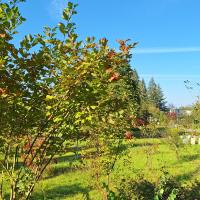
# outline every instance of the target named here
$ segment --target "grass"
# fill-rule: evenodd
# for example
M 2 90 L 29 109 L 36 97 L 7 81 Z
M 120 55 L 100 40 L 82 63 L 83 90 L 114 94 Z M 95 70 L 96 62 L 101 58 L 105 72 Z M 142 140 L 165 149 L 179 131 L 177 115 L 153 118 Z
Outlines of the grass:
M 114 185 L 119 183 L 122 178 L 136 177 L 138 174 L 142 175 L 149 180 L 156 182 L 159 178 L 163 171 L 167 171 L 179 181 L 183 184 L 196 179 L 200 172 L 200 145 L 187 145 L 179 149 L 179 159 L 177 156 L 173 148 L 167 143 L 166 139 L 136 139 L 125 143 L 124 145 L 129 149 L 128 153 L 123 155 L 120 159 L 118 159 L 111 177 L 111 181 Z M 91 177 L 87 169 L 79 167 L 82 166 L 70 153 L 60 158 L 58 164 L 52 164 L 48 170 L 44 178 L 37 186 L 33 198 L 38 200 L 42 199 L 75 200 L 83 199 L 89 195 L 91 199 L 101 199 L 98 191 L 93 190 L 91 186 Z

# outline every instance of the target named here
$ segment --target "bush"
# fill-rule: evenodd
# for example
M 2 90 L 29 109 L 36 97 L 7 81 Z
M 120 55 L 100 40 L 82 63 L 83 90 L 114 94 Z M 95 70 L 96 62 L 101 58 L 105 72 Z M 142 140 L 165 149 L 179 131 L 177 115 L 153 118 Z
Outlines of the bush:
M 142 178 L 141 178 L 137 180 L 130 179 L 130 180 L 123 179 L 121 182 L 119 187 L 117 188 L 118 192 L 119 199 L 124 200 L 141 200 L 139 199 L 147 200 L 152 199 L 154 198 L 155 186 L 154 184 Z
M 137 128 L 132 129 L 133 133 L 134 133 L 134 137 L 139 138 L 161 138 L 165 137 L 167 133 L 167 129 L 164 127 L 159 127 L 153 128 L 149 127 L 145 127 L 142 129 L 135 129 Z
M 195 181 L 191 183 L 182 187 L 180 187 L 179 192 L 177 196 L 177 200 L 200 200 L 200 183 L 199 181 Z
M 122 179 L 122 180 L 117 188 L 117 191 L 118 195 L 117 199 L 124 200 L 200 200 L 200 183 L 199 181 L 195 181 L 183 186 L 174 178 L 173 177 L 169 177 L 165 174 L 166 175 L 162 176 L 157 184 L 149 181 L 142 177 L 138 177 L 137 179 L 128 179 L 130 180 Z

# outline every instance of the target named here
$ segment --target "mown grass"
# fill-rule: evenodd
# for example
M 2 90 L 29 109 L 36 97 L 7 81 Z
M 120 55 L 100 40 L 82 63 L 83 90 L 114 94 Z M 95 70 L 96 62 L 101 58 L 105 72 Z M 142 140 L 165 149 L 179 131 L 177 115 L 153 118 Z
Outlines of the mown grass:
M 140 175 L 151 181 L 156 182 L 164 171 L 168 171 L 170 175 L 174 177 L 183 184 L 198 178 L 200 171 L 200 145 L 185 145 L 178 150 L 179 155 L 178 158 L 172 146 L 169 145 L 166 139 L 135 139 L 124 143 L 125 147 L 129 150 L 117 160 L 114 170 L 111 176 L 111 183 L 115 185 L 119 184 L 120 180 L 124 178 L 127 179 Z M 63 199 L 75 200 L 84 199 L 89 195 L 91 199 L 101 199 L 98 191 L 93 190 L 91 183 L 91 177 L 86 167 L 84 167 L 80 162 L 76 160 L 73 154 L 67 154 L 60 158 L 58 164 L 53 164 L 48 168 L 43 180 L 37 185 L 33 198 L 34 199 L 52 199 L 65 200 Z

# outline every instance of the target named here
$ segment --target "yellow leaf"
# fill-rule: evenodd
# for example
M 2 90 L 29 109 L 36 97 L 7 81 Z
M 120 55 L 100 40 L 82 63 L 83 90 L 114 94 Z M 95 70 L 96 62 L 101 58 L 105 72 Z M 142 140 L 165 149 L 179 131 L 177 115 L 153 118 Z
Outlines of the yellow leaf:
M 46 98 L 47 102 L 49 100 L 55 99 L 55 97 L 51 95 L 47 95 Z

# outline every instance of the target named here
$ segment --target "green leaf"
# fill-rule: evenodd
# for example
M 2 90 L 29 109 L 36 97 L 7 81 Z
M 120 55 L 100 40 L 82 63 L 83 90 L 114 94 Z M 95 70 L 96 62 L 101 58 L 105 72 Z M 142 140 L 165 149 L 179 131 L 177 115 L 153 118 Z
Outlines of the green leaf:
M 62 117 L 55 117 L 53 121 L 55 122 L 59 122 L 63 120 Z
M 29 42 L 30 42 L 34 39 L 33 38 L 29 33 L 26 37 Z
M 77 119 L 81 117 L 84 113 L 85 112 L 77 112 L 75 115 L 76 120 Z
M 65 9 L 63 12 L 63 17 L 62 15 L 63 19 L 64 19 L 68 21 L 69 19 L 69 14 L 68 9 Z
M 48 111 L 49 110 L 53 107 L 51 106 L 48 106 L 46 107 Z
M 115 121 L 111 118 L 110 117 L 108 121 L 109 123 L 114 125 L 115 123 Z
M 50 116 L 51 114 L 52 113 L 48 111 L 46 114 L 46 116 Z
M 124 110 L 120 110 L 119 113 L 120 114 L 122 115 L 124 112 Z
M 86 118 L 88 121 L 92 121 L 92 116 L 91 115 Z
M 73 3 L 72 2 L 68 2 L 68 8 L 71 9 L 73 8 Z
M 92 105 L 94 106 L 90 106 L 93 110 L 97 108 L 97 106 L 96 106 Z
M 66 33 L 66 29 L 64 24 L 63 23 L 59 23 L 58 26 L 60 31 L 64 36 Z

